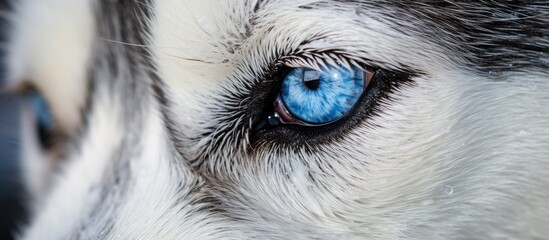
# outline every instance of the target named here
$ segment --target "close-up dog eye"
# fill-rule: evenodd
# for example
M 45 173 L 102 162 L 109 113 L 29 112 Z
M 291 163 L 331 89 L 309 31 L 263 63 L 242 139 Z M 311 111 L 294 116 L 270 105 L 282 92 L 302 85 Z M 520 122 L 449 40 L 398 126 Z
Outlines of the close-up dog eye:
M 354 66 L 350 70 L 341 66 L 337 67 L 328 67 L 318 70 L 306 68 L 293 68 L 283 79 L 282 86 L 273 105 L 275 110 L 267 117 L 267 122 L 270 126 L 274 126 L 282 124 L 294 124 L 304 126 L 317 126 L 329 124 L 337 121 L 348 114 L 355 106 L 368 87 L 374 73 L 372 69 L 364 70 Z
M 290 67 L 279 70 L 274 78 L 278 84 L 274 86 L 270 97 L 262 98 L 265 102 L 261 117 L 253 125 L 251 136 L 252 148 L 257 143 L 282 146 L 291 146 L 297 148 L 316 146 L 336 142 L 358 126 L 372 124 L 373 117 L 393 107 L 386 105 L 391 98 L 397 97 L 403 91 L 413 85 L 413 77 L 417 77 L 417 73 L 411 70 L 390 70 L 362 65 L 355 65 L 347 66 L 335 60 L 335 64 L 317 68 L 303 67 Z
M 547 239 L 549 235 L 549 74 L 549 5 L 542 1 L 509 1 L 239 0 L 0 0 L 0 217 L 0 239 L 275 239 L 453 240 L 466 239 Z

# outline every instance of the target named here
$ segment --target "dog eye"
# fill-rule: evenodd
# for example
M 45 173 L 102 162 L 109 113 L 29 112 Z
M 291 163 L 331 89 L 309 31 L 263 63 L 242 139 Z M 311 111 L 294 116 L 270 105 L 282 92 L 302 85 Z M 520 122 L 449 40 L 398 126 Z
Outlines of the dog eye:
M 267 121 L 269 125 L 274 126 L 284 124 L 290 124 L 306 126 L 317 126 L 329 124 L 337 121 L 348 114 L 355 106 L 368 86 L 373 74 L 370 68 L 362 69 L 358 67 L 354 66 L 349 69 L 342 66 L 321 67 L 320 71 L 308 68 L 292 68 L 282 81 L 282 86 L 274 103 L 274 112 L 267 117 Z
M 54 123 L 53 117 L 51 113 L 45 100 L 41 94 L 37 92 L 33 92 L 27 95 L 28 100 L 35 114 L 36 120 L 36 124 L 39 140 L 43 148 L 48 148 L 51 143 L 52 138 L 51 133 Z

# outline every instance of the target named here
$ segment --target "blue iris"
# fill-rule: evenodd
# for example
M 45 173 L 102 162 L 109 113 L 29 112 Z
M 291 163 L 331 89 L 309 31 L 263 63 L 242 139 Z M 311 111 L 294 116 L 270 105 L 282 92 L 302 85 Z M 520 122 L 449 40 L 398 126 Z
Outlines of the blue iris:
M 42 95 L 38 93 L 32 93 L 29 97 L 30 102 L 32 106 L 36 113 L 37 123 L 39 127 L 45 129 L 49 129 L 53 126 L 54 122 L 53 117 L 50 112 L 46 102 Z
M 333 122 L 344 116 L 350 111 L 360 98 L 364 90 L 364 71 L 356 67 L 349 69 L 342 67 L 328 67 L 319 71 L 307 68 L 296 68 L 290 71 L 282 82 L 281 98 L 284 103 L 287 110 L 295 117 L 305 122 L 315 124 L 321 124 Z

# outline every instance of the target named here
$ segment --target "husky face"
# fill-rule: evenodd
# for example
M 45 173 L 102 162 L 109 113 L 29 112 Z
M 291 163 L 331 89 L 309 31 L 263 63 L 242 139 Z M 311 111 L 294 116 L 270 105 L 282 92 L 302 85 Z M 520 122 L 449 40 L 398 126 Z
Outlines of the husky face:
M 20 235 L 26 239 L 353 239 L 490 239 L 494 238 L 541 239 L 549 234 L 549 70 L 548 49 L 549 9 L 544 2 L 502 3 L 413 2 L 313 0 L 231 1 L 157 1 L 27 0 L 16 3 L 8 59 L 10 88 L 28 81 L 45 96 L 56 121 L 54 134 L 61 136 L 54 147 L 41 147 L 36 137 L 31 110 L 25 112 L 23 133 L 26 176 L 34 213 L 31 224 Z M 374 88 L 364 93 L 347 116 L 326 125 L 310 126 L 287 124 L 267 127 L 260 125 L 273 110 L 273 104 L 289 71 L 299 68 L 323 70 L 327 67 L 375 69 Z

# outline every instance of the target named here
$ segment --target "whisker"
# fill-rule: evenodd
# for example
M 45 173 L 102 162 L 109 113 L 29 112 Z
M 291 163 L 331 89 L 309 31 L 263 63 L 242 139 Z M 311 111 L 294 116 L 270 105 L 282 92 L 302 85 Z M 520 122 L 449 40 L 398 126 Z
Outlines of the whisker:
M 210 62 L 198 59 L 188 58 L 172 55 L 167 55 L 169 56 L 180 59 L 187 60 L 189 61 L 200 62 L 208 64 L 215 64 L 217 63 L 211 62 Z
M 150 48 L 152 47 L 147 45 L 131 43 L 120 41 L 109 39 L 100 37 L 96 37 L 99 39 L 108 42 L 119 44 L 127 46 L 135 47 Z

